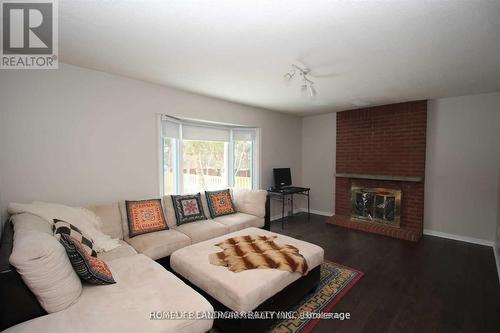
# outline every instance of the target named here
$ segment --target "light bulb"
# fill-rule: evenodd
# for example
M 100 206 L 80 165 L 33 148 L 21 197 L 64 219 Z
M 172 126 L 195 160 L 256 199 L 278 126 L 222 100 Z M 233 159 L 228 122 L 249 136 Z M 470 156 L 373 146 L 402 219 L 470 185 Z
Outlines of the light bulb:
M 309 87 L 310 93 L 312 97 L 316 96 L 317 93 L 313 85 L 311 84 Z

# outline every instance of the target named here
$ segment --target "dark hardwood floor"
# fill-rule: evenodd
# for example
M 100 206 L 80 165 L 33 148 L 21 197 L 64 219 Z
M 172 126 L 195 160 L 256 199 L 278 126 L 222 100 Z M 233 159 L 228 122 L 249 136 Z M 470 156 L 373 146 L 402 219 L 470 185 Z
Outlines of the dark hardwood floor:
M 326 217 L 311 214 L 311 220 L 307 222 L 307 214 L 301 213 L 286 219 L 284 231 L 279 220 L 271 222 L 271 230 L 316 244 L 325 249 L 325 259 L 363 271 L 365 275 L 331 311 L 336 312 L 350 312 L 352 319 L 343 321 L 321 320 L 312 332 L 500 332 L 500 288 L 493 251 L 492 247 L 482 246 L 425 235 L 419 243 L 414 243 L 339 227 L 325 223 Z

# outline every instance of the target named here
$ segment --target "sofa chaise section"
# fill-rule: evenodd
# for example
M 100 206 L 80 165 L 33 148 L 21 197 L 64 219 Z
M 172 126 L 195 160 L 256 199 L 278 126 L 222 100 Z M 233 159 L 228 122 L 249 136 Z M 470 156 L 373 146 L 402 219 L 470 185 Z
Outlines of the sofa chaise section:
M 213 308 L 208 301 L 170 272 L 165 270 L 161 265 L 141 254 L 136 254 L 131 256 L 109 261 L 108 264 L 117 283 L 105 286 L 85 285 L 79 298 L 75 303 L 66 309 L 28 321 L 12 327 L 5 331 L 9 333 L 26 332 L 114 332 L 187 332 L 207 332 L 212 326 L 212 320 L 205 319 L 201 320 L 192 319 L 172 320 L 155 320 L 158 312 L 180 312 L 184 311 L 202 313 L 208 313 L 213 312 Z
M 2 323 L 3 329 L 21 321 L 25 321 L 9 328 L 6 332 L 67 332 L 135 332 L 139 331 L 158 332 L 205 332 L 212 327 L 212 320 L 183 319 L 179 320 L 150 320 L 151 314 L 158 311 L 196 311 L 204 313 L 213 311 L 212 306 L 199 294 L 152 259 L 142 254 L 138 254 L 130 245 L 120 240 L 121 246 L 111 251 L 97 255 L 105 260 L 112 273 L 116 283 L 102 286 L 82 283 L 81 292 L 71 304 L 60 310 L 48 314 L 40 307 L 31 291 L 26 286 L 10 296 L 18 295 L 26 301 L 22 306 L 16 305 L 18 310 L 33 311 L 6 323 Z M 28 250 L 26 246 L 15 246 L 17 242 L 28 238 L 32 240 L 42 239 L 44 244 L 30 244 L 30 249 L 47 248 L 47 243 L 51 244 L 49 248 L 60 248 L 60 252 L 66 253 L 61 244 L 53 237 L 51 228 L 43 219 L 30 214 L 18 214 L 13 217 L 15 234 L 10 227 L 4 231 L 14 236 L 13 251 L 17 251 L 15 258 L 30 258 L 18 254 Z M 21 278 L 17 272 L 4 270 L 1 276 L 3 283 L 6 276 L 17 276 L 19 283 Z M 2 303 L 5 304 L 9 295 L 2 290 Z M 43 279 L 51 279 L 51 272 L 47 271 Z M 105 216 L 100 216 L 104 223 L 111 223 Z M 10 243 L 2 243 L 2 250 L 10 246 Z M 46 251 L 41 251 L 40 256 L 45 255 Z M 68 260 L 67 264 L 73 270 Z

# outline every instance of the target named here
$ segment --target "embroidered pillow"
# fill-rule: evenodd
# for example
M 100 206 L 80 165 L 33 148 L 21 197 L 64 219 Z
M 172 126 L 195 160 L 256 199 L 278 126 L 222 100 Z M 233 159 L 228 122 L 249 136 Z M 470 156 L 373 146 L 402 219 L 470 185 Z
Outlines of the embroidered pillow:
M 131 238 L 135 236 L 156 231 L 167 230 L 168 228 L 164 215 L 160 199 L 150 199 L 152 200 L 132 201 L 125 201 L 126 207 L 129 231 L 129 237 Z
M 179 225 L 200 220 L 206 220 L 201 200 L 201 195 L 202 194 L 198 193 L 193 195 L 173 195 L 171 196 L 177 221 L 177 225 Z
M 59 241 L 62 234 L 68 235 L 80 242 L 82 246 L 89 255 L 93 257 L 97 257 L 97 253 L 94 249 L 94 243 L 90 237 L 85 236 L 80 230 L 80 229 L 73 225 L 65 221 L 54 219 L 54 223 L 53 227 L 54 235 Z
M 105 262 L 99 258 L 90 256 L 80 242 L 71 236 L 62 233 L 60 241 L 62 243 L 67 253 L 73 268 L 81 279 L 90 283 L 99 285 L 112 284 L 116 283 L 109 268 Z
M 236 212 L 230 193 L 229 189 L 224 190 L 216 191 L 206 191 L 205 193 L 211 217 L 213 218 L 224 215 L 232 214 Z

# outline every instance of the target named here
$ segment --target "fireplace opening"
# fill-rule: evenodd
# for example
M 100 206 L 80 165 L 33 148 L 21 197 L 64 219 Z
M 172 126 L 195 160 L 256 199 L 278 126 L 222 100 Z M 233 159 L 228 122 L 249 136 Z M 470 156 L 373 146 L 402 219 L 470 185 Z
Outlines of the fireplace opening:
M 351 202 L 352 206 L 351 211 L 351 218 L 364 221 L 398 227 L 400 226 L 401 189 L 373 188 L 368 188 L 351 185 Z

